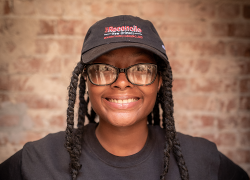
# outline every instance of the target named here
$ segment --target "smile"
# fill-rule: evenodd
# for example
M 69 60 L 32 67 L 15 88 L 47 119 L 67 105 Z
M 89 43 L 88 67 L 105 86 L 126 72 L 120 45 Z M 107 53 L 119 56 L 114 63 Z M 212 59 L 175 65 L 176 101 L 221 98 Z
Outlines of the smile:
M 107 98 L 107 99 L 109 102 L 122 104 L 134 102 L 140 100 L 138 98 L 134 98 L 124 99 L 115 99 Z

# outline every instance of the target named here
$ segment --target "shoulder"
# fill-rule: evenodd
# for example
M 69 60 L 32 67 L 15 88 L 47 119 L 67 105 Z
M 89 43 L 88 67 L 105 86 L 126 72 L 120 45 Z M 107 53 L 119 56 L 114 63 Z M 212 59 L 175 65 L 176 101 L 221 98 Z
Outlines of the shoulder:
M 39 140 L 31 142 L 26 143 L 23 148 L 24 151 L 28 151 L 32 149 L 32 150 L 36 150 L 36 149 L 40 151 L 47 149 L 53 146 L 54 147 L 63 147 L 65 140 L 65 132 L 61 131 L 63 132 L 52 133 L 54 134 L 49 134 L 43 138 Z
M 182 150 L 193 152 L 194 150 L 198 151 L 205 153 L 218 153 L 217 147 L 216 147 L 215 143 L 212 142 L 206 139 L 199 137 L 195 137 L 177 132 L 177 138 L 179 139 L 181 147 Z M 150 130 L 159 141 L 165 141 L 165 130 L 158 126 L 150 126 Z M 219 154 L 217 154 L 218 156 L 219 159 Z
M 216 155 L 218 159 L 219 157 L 218 151 L 216 145 L 216 144 L 206 139 L 199 137 L 195 137 L 188 135 L 183 134 L 181 133 L 177 133 L 177 138 L 179 139 L 180 143 L 182 149 L 186 151 L 190 151 L 192 152 L 195 150 L 199 153 L 205 154 Z M 197 157 L 197 154 L 196 155 Z
M 56 177 L 61 177 L 59 179 L 66 179 L 62 177 L 67 177 L 69 176 L 67 171 L 69 162 L 70 162 L 69 155 L 65 147 L 64 148 L 65 140 L 65 132 L 57 132 L 59 133 L 50 134 L 41 139 L 37 141 L 27 143 L 23 148 L 22 155 L 22 172 L 24 179 L 57 179 Z
M 190 179 L 204 179 L 202 180 L 211 179 L 218 179 L 218 175 L 220 163 L 220 159 L 219 152 L 215 144 L 206 139 L 198 137 L 193 137 L 189 135 L 185 135 L 181 133 L 177 133 L 177 137 L 180 143 L 180 145 L 181 151 L 188 169 L 190 177 Z M 157 128 L 153 128 L 153 132 L 157 135 L 157 139 L 161 142 L 165 143 L 165 134 L 164 130 L 159 127 Z M 175 171 L 171 171 L 171 168 L 173 169 L 173 167 L 172 166 L 169 170 L 169 177 L 174 177 L 175 175 Z M 172 160 L 172 165 L 176 164 Z

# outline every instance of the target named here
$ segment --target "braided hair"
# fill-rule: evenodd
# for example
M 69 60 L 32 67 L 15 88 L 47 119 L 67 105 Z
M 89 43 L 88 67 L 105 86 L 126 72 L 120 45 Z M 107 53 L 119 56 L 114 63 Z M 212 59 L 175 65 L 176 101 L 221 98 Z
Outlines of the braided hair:
M 73 71 L 71 80 L 68 92 L 69 98 L 68 103 L 67 116 L 66 141 L 65 146 L 70 156 L 70 162 L 69 167 L 72 180 L 75 180 L 80 169 L 81 165 L 79 160 L 81 153 L 81 147 L 83 136 L 85 117 L 87 117 L 90 123 L 96 123 L 95 120 L 96 114 L 92 108 L 90 114 L 88 112 L 88 108 L 89 98 L 84 97 L 86 89 L 86 81 L 82 73 L 85 65 L 81 62 L 79 62 Z M 160 105 L 163 111 L 161 119 L 162 119 L 162 126 L 165 130 L 165 136 L 164 159 L 164 169 L 160 179 L 164 180 L 169 168 L 170 153 L 172 152 L 176 160 L 182 180 L 189 180 L 188 170 L 185 163 L 181 150 L 179 141 L 176 134 L 175 125 L 173 114 L 173 108 L 174 106 L 172 94 L 172 71 L 169 63 L 167 64 L 157 57 L 154 58 L 157 58 L 157 62 L 162 79 L 162 85 L 156 99 L 155 105 L 152 112 L 148 116 L 148 124 L 153 125 L 160 125 L 160 114 L 159 107 Z M 79 99 L 78 122 L 77 129 L 74 129 L 74 108 L 79 75 L 80 75 L 79 92 Z

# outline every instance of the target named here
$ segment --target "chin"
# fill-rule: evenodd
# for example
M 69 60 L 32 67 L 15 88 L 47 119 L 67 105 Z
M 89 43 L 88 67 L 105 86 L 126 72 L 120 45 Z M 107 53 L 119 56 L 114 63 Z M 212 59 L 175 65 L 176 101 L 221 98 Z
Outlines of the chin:
M 118 115 L 113 115 L 111 114 L 109 118 L 108 116 L 106 121 L 112 125 L 116 127 L 128 127 L 133 125 L 137 123 L 139 121 L 135 119 L 134 120 L 134 116 L 130 117 L 132 116 L 123 117 L 125 116 L 120 114 Z

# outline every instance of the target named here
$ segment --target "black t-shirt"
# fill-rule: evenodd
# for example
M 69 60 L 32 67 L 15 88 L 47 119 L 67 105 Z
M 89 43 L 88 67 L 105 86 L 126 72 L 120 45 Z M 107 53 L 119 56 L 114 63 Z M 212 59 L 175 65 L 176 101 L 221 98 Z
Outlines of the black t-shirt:
M 164 136 L 164 131 L 159 127 L 149 126 L 149 134 L 145 145 L 141 151 L 133 155 L 124 157 L 119 157 L 111 154 L 102 147 L 95 135 L 96 124 L 90 124 L 85 127 L 84 132 L 84 138 L 82 146 L 82 153 L 80 159 L 82 167 L 78 175 L 77 179 L 97 180 L 137 180 L 142 179 L 155 180 L 159 180 L 160 176 L 163 171 L 163 160 Z M 0 179 L 7 180 L 65 180 L 70 180 L 69 167 L 69 157 L 68 153 L 64 147 L 65 137 L 65 132 L 60 132 L 55 134 L 51 134 L 40 140 L 26 144 L 23 149 L 18 152 L 0 165 Z M 249 180 L 248 175 L 239 167 L 218 151 L 215 144 L 201 138 L 196 138 L 178 133 L 183 155 L 189 172 L 190 180 Z M 177 164 L 171 153 L 169 169 L 165 179 L 174 180 L 181 180 Z

